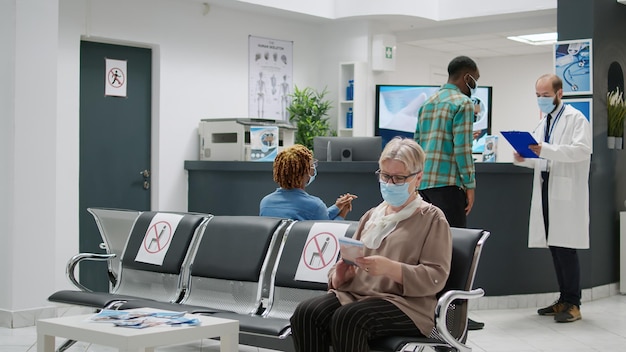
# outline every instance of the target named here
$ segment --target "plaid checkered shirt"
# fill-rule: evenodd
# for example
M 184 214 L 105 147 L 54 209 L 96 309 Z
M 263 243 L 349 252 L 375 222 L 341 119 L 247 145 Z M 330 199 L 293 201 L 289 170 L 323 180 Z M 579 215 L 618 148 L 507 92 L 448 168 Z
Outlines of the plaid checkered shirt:
M 421 106 L 418 112 L 418 121 L 414 139 L 424 149 L 426 156 L 423 179 L 419 188 L 424 189 L 455 185 L 465 189 L 472 189 L 476 187 L 474 162 L 472 156 L 472 131 L 474 115 L 474 107 L 472 101 L 453 84 L 445 84 Z

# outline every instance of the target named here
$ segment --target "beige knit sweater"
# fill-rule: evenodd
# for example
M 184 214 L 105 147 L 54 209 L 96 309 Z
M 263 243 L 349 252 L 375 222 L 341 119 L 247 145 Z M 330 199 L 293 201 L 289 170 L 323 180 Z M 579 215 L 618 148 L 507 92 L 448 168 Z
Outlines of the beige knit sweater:
M 365 256 L 380 255 L 402 263 L 403 284 L 399 284 L 385 276 L 373 276 L 358 268 L 354 279 L 329 292 L 335 293 L 342 304 L 374 297 L 383 298 L 393 303 L 412 319 L 416 326 L 425 336 L 429 336 L 434 326 L 434 312 L 437 300 L 436 296 L 443 288 L 449 275 L 452 252 L 452 241 L 449 227 L 442 210 L 424 201 L 413 215 L 397 224 L 397 228 L 385 238 L 378 249 L 365 249 Z M 372 209 L 361 218 L 354 238 L 361 239 L 363 227 L 371 215 Z M 334 275 L 334 266 L 329 273 L 329 279 Z

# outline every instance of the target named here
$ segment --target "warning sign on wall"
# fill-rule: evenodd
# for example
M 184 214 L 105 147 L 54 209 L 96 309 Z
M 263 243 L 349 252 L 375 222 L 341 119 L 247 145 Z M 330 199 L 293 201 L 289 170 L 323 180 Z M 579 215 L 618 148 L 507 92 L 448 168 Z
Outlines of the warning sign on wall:
M 127 60 L 120 60 L 110 59 L 106 58 L 105 81 L 105 96 L 127 97 Z

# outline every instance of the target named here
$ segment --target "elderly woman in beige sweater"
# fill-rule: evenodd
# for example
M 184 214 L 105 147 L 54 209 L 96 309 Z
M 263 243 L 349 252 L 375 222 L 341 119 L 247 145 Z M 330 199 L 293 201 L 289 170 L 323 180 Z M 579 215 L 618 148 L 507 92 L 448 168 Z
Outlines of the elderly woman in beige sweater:
M 380 182 L 380 191 L 384 201 L 361 218 L 354 238 L 362 241 L 365 245 L 364 256 L 356 259 L 355 265 L 351 265 L 340 259 L 329 273 L 329 294 L 303 301 L 297 308 L 291 319 L 293 339 L 296 351 L 329 351 L 330 345 L 335 352 L 350 352 L 369 351 L 368 340 L 379 337 L 395 335 L 414 336 L 429 335 L 434 326 L 434 311 L 437 299 L 436 294 L 442 290 L 449 274 L 452 250 L 452 242 L 450 229 L 442 210 L 422 200 L 417 191 L 421 179 L 425 156 L 424 151 L 413 139 L 396 138 L 391 140 L 384 149 L 379 160 L 379 169 L 376 173 Z

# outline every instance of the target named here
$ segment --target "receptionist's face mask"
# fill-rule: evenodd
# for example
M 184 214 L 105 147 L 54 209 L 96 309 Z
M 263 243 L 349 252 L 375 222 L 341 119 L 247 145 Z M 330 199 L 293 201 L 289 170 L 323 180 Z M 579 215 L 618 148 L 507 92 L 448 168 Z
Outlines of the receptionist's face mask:
M 312 167 L 313 171 L 313 175 L 310 175 L 310 177 L 305 187 L 308 186 L 314 181 L 317 174 L 317 171 L 316 166 L 314 166 Z

